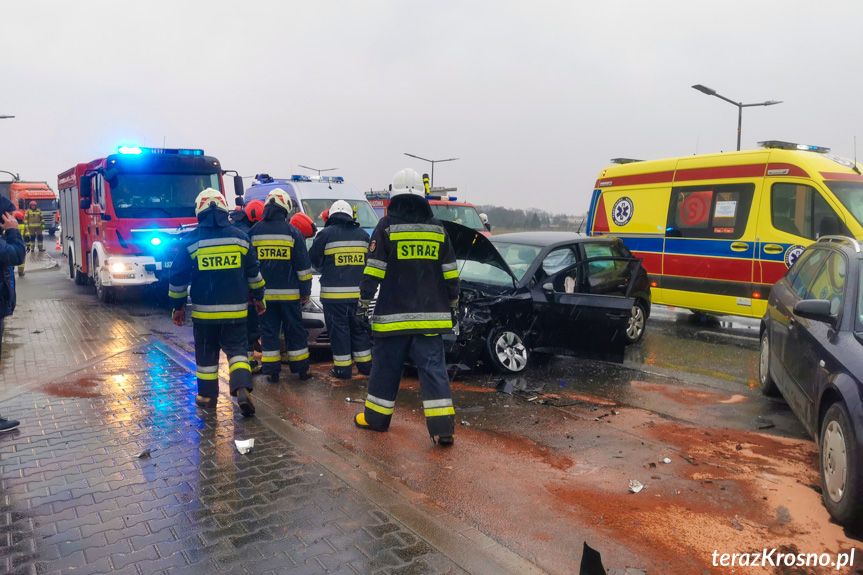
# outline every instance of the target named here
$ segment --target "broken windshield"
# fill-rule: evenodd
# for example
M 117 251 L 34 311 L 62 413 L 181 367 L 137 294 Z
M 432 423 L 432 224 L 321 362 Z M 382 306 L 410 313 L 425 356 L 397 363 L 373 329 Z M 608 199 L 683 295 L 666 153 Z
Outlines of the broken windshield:
M 540 252 L 542 247 L 528 245 L 500 242 L 492 240 L 492 242 L 514 274 L 519 281 L 523 278 Z

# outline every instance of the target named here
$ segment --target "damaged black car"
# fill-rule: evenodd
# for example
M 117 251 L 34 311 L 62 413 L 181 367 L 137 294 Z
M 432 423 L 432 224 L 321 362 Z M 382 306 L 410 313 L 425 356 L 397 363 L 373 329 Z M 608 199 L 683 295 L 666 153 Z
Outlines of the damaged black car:
M 643 334 L 650 311 L 650 284 L 640 258 L 634 257 L 619 239 L 562 232 L 536 232 L 501 234 L 488 238 L 469 228 L 450 222 L 443 222 L 455 250 L 461 282 L 458 331 L 445 338 L 449 363 L 468 370 L 483 365 L 501 373 L 517 373 L 523 371 L 532 355 L 589 350 L 622 355 L 624 346 L 638 341 Z

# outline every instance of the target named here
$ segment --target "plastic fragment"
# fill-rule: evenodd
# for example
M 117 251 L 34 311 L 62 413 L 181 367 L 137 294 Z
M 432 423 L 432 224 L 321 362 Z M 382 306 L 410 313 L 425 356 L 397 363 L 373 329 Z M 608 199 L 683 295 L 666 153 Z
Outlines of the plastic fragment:
M 669 464 L 671 463 L 671 459 L 666 457 L 661 460 L 661 462 L 665 464 Z
M 245 454 L 249 452 L 254 446 L 254 439 L 250 439 L 246 440 L 235 440 L 235 444 L 240 454 Z
M 645 486 L 637 480 L 633 479 L 629 481 L 629 490 L 633 493 L 639 493 Z
M 145 449 L 139 453 L 135 454 L 135 457 L 140 458 L 150 458 L 151 456 L 151 450 L 149 449 Z

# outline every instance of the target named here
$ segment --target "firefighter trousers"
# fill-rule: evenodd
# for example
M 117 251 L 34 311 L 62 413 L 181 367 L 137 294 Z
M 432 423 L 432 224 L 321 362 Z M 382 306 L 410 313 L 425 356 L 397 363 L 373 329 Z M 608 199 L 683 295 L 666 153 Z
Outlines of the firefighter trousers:
M 288 352 L 290 369 L 291 373 L 306 373 L 309 368 L 309 351 L 307 346 L 308 334 L 302 322 L 301 303 L 297 300 L 277 301 L 267 300 L 267 310 L 263 315 L 259 316 L 261 329 L 262 361 L 262 373 L 269 375 L 277 375 L 281 372 L 280 333 L 284 332 Z
M 194 322 L 193 327 L 195 346 L 196 371 L 198 386 L 198 395 L 210 398 L 218 397 L 219 352 L 224 351 L 228 359 L 230 374 L 230 395 L 235 396 L 239 388 L 245 388 L 249 390 L 253 388 L 251 373 L 246 352 L 246 327 L 244 323 L 212 323 Z
M 43 250 L 43 230 L 42 226 L 33 226 L 28 228 L 28 233 L 29 241 L 26 246 L 32 250 L 35 246 L 39 251 Z
M 334 361 L 334 372 L 337 377 L 348 379 L 352 376 L 352 361 L 356 362 L 357 368 L 360 374 L 368 376 L 371 372 L 371 362 L 372 358 L 370 336 L 369 332 L 363 328 L 356 314 L 357 300 L 335 301 L 329 301 L 325 299 L 322 302 L 326 326 Z
M 454 435 L 454 410 L 450 385 L 446 369 L 444 345 L 441 336 L 408 335 L 404 336 L 375 337 L 373 344 L 374 349 L 368 395 L 365 404 L 364 414 L 366 422 L 374 429 L 387 430 L 391 421 L 404 364 L 408 357 L 413 361 L 418 372 L 424 411 L 429 432 L 432 437 Z
M 246 325 L 247 337 L 247 349 L 248 359 L 250 362 L 254 360 L 254 353 L 256 344 L 260 338 L 261 334 L 259 318 L 256 307 L 253 305 L 248 306 L 248 313 Z

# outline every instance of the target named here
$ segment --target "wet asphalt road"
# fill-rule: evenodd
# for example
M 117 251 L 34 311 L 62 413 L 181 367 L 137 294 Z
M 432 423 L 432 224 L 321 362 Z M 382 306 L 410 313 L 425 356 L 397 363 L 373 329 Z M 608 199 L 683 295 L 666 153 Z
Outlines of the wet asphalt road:
M 679 557 L 673 553 L 679 535 L 657 534 L 652 540 L 625 526 L 632 520 L 638 526 L 657 519 L 636 519 L 637 514 L 656 511 L 639 507 L 650 499 L 628 499 L 627 480 L 636 477 L 648 483 L 654 497 L 679 497 L 687 510 L 698 509 L 710 517 L 725 516 L 767 525 L 771 510 L 757 509 L 748 487 L 731 481 L 705 494 L 705 468 L 690 467 L 684 460 L 699 447 L 687 439 L 694 432 L 737 444 L 760 441 L 744 434 L 766 434 L 794 440 L 806 439 L 803 429 L 783 401 L 762 397 L 757 383 L 758 321 L 740 319 L 702 319 L 684 310 L 655 308 L 642 342 L 627 349 L 622 364 L 586 356 L 557 356 L 544 365 L 531 365 L 519 378 L 481 372 L 458 375 L 452 386 L 458 421 L 455 449 L 434 448 L 425 432 L 417 381 L 407 369 L 390 433 L 361 432 L 351 425 L 352 415 L 362 409 L 366 380 L 357 376 L 348 383 L 329 377 L 330 359 L 326 352 L 313 354 L 315 378 L 303 384 L 284 372 L 281 384 L 257 383 L 256 397 L 282 411 L 284 418 L 319 429 L 349 450 L 376 463 L 387 474 L 552 573 L 570 573 L 585 540 L 615 558 L 605 566 L 650 568 L 666 572 L 704 572 L 705 557 Z M 134 317 L 155 336 L 187 350 L 192 349 L 191 328 L 173 326 L 168 308 L 158 306 L 147 295 L 135 295 L 113 306 L 116 313 Z M 94 300 L 93 288 L 76 286 L 65 277 L 63 265 L 28 282 L 28 297 Z M 673 458 L 673 465 L 655 467 L 663 457 Z M 810 506 L 821 505 L 809 490 Z M 811 476 L 797 478 L 801 483 L 812 482 Z M 768 456 L 767 467 L 780 466 Z

